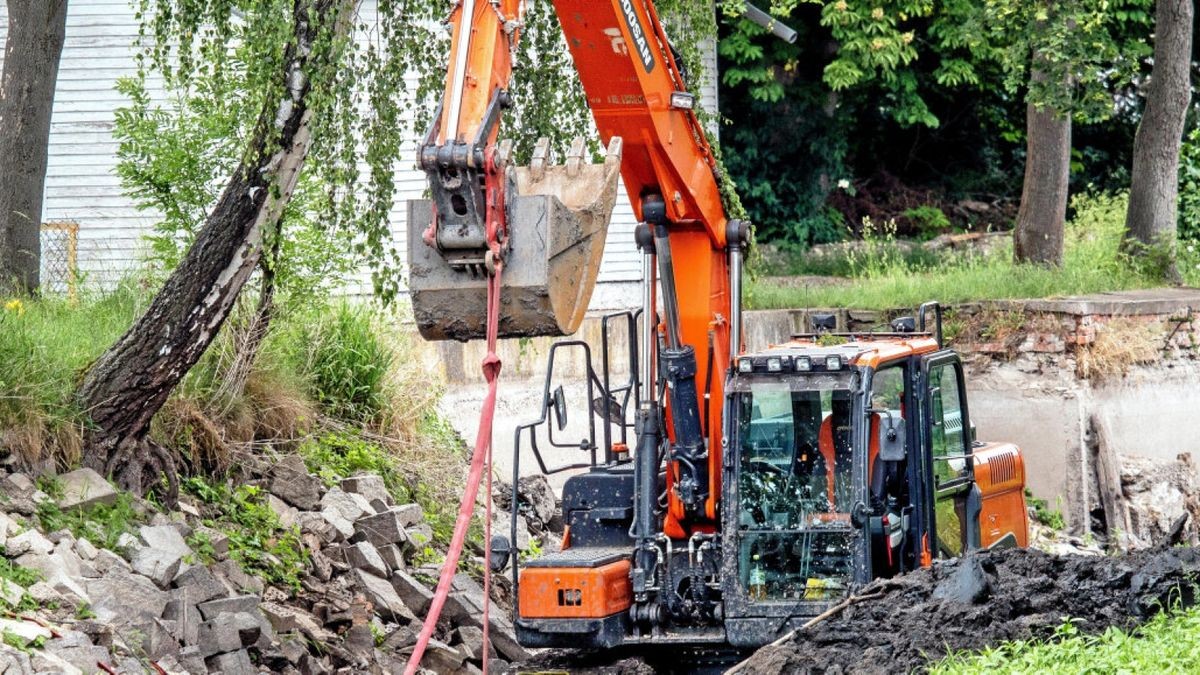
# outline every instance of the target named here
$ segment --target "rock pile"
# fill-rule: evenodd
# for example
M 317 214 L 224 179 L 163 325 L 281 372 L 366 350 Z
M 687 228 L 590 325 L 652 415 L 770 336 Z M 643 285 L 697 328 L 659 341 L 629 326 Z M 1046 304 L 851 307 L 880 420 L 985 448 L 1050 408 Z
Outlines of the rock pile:
M 300 588 L 282 588 L 246 572 L 231 556 L 227 535 L 206 526 L 204 508 L 183 501 L 179 513 L 158 513 L 147 502 L 135 502 L 145 523 L 122 535 L 111 551 L 66 530 L 39 533 L 34 513 L 49 500 L 65 511 L 114 503 L 119 494 L 98 474 L 86 468 L 58 477 L 62 494 L 53 499 L 22 473 L 0 477 L 0 668 L 0 674 L 65 673 L 172 673 L 240 675 L 263 672 L 304 674 L 402 672 L 430 603 L 440 566 L 429 562 L 433 532 L 418 504 L 395 504 L 379 476 L 353 476 L 330 488 L 308 473 L 299 458 L 288 458 L 250 478 L 267 491 L 266 502 L 284 526 L 299 531 L 308 561 L 295 570 Z M 460 573 L 422 665 L 437 673 L 477 673 L 483 654 L 483 589 L 469 575 Z M 492 602 L 488 618 L 493 663 L 500 665 L 529 658 L 515 640 L 507 611 Z M 5 578 L 4 571 L 30 573 L 38 580 L 27 587 Z M 198 531 L 205 535 L 204 559 L 189 545 Z M 530 521 L 545 529 L 545 519 Z

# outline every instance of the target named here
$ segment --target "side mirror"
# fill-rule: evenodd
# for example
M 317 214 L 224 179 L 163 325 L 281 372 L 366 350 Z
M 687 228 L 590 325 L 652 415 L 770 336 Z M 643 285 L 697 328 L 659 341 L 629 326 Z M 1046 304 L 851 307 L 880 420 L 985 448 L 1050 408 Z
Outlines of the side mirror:
M 567 406 L 563 388 L 560 384 L 553 392 L 553 407 L 557 426 L 560 431 L 564 430 L 567 424 L 568 419 Z
M 894 462 L 903 461 L 906 457 L 906 446 L 905 421 L 901 418 L 892 416 L 889 412 L 881 416 L 879 428 L 879 460 Z
M 608 422 L 612 424 L 623 424 L 625 421 L 625 412 L 623 406 L 611 395 L 607 397 L 601 395 L 592 400 L 592 412 Z

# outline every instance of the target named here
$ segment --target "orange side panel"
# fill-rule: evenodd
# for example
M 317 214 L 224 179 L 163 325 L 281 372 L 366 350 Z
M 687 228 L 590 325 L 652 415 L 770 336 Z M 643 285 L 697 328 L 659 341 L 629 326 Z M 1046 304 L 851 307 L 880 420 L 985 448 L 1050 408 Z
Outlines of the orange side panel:
M 520 575 L 519 606 L 521 618 L 602 618 L 627 610 L 631 605 L 630 561 L 620 561 L 596 568 L 525 568 Z
M 1017 545 L 1023 547 L 1028 545 L 1028 514 L 1024 498 L 1025 470 L 1021 452 L 1015 445 L 1008 443 L 989 443 L 975 450 L 973 459 L 975 479 L 982 496 L 982 509 L 980 514 L 981 546 L 987 548 L 1010 534 L 1015 537 Z

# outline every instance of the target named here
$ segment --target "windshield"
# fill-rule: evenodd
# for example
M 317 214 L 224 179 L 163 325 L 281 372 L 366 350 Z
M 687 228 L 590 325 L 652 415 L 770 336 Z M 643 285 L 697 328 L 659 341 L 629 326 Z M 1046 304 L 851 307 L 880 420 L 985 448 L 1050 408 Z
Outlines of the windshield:
M 849 376 L 812 375 L 781 378 L 747 378 L 735 387 L 738 438 L 739 568 L 743 586 L 752 600 L 789 599 L 826 599 L 843 595 L 853 567 L 853 533 L 848 514 L 854 499 L 851 429 L 852 392 Z

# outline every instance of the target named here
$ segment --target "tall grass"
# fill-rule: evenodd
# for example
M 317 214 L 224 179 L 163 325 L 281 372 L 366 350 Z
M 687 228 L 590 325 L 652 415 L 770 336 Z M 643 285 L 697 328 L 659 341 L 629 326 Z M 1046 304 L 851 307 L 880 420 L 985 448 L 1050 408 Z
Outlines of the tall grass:
M 29 461 L 41 459 L 44 450 L 77 460 L 81 442 L 78 430 L 84 419 L 71 397 L 85 369 L 130 326 L 141 308 L 136 287 L 125 283 L 112 292 L 86 296 L 75 302 L 59 298 L 25 299 L 5 299 L 0 305 L 0 450 L 6 445 L 10 451 Z
M 747 301 L 752 308 L 835 307 L 878 309 L 909 307 L 934 298 L 947 303 L 995 299 L 1040 298 L 1149 287 L 1162 284 L 1157 277 L 1119 253 L 1127 200 L 1124 195 L 1081 195 L 1072 200 L 1073 218 L 1066 225 L 1064 263 L 1059 269 L 1013 264 L 1011 243 L 989 254 L 966 255 L 944 259 L 934 269 L 923 263 L 915 264 L 899 252 L 886 234 L 870 239 L 862 252 L 850 255 L 845 267 L 853 281 L 842 285 L 822 285 L 805 288 L 779 286 L 764 278 L 749 284 Z M 1200 253 L 1186 245 L 1179 248 L 1180 268 L 1189 284 L 1200 283 Z

